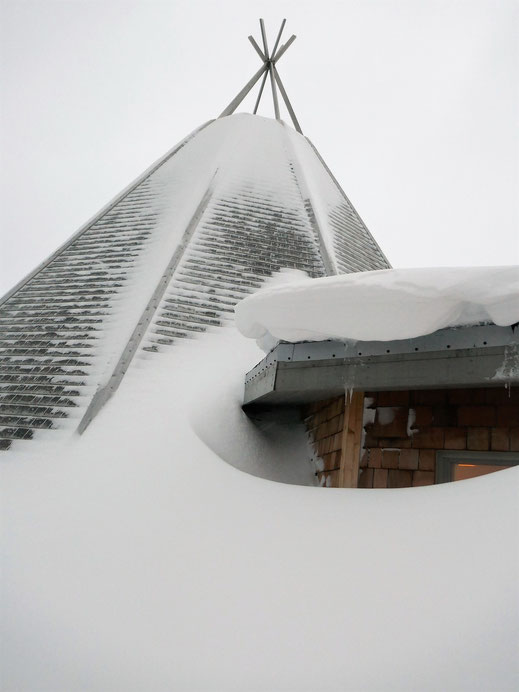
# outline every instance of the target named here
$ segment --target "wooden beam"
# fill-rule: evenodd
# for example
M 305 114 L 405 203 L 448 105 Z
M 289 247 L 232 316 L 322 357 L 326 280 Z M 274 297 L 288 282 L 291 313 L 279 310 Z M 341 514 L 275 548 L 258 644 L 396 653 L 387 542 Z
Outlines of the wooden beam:
M 271 55 L 272 57 L 275 56 L 284 27 L 286 23 L 286 19 L 283 19 L 277 38 L 273 49 Z
M 251 35 L 247 37 L 257 52 L 260 58 L 265 62 L 267 58 L 261 50 L 258 45 L 254 38 Z
M 243 88 L 239 93 L 220 115 L 219 118 L 228 116 L 232 114 L 240 104 L 263 74 L 264 72 L 269 70 L 269 65 L 265 62 L 262 66 Z
M 286 43 L 281 46 L 278 50 L 277 54 L 271 57 L 272 62 L 277 62 L 290 46 L 296 38 L 296 35 L 292 35 Z
M 256 114 L 260 103 L 265 84 L 267 78 L 269 74 L 269 73 L 268 69 L 264 74 L 261 84 L 256 103 L 254 109 L 253 114 Z
M 272 63 L 270 63 L 270 76 L 274 106 L 275 118 L 280 121 L 280 113 L 278 100 L 276 87 L 276 83 L 273 71 L 274 67 Z
M 272 65 L 272 71 L 273 73 L 281 93 L 288 111 L 290 115 L 295 128 L 300 134 L 303 134 L 300 126 L 290 102 L 287 94 L 275 65 Z
M 344 425 L 342 438 L 341 461 L 339 472 L 339 476 L 338 487 L 351 488 L 356 488 L 358 484 L 359 463 L 360 459 L 363 420 L 364 402 L 364 392 L 353 392 L 352 394 L 346 393 L 345 399 Z
M 264 53 L 266 57 L 267 60 L 269 60 L 269 53 L 267 41 L 265 28 L 263 19 L 260 19 L 260 25 L 264 49 Z

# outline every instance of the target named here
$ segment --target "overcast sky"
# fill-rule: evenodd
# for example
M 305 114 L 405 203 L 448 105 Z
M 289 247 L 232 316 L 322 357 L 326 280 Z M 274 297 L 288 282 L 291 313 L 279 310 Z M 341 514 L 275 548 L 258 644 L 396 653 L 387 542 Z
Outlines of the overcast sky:
M 0 295 L 10 288 L 143 170 L 197 126 L 219 114 L 261 64 L 246 38 L 251 32 L 259 39 L 258 16 L 264 16 L 271 43 L 282 18 L 287 16 L 286 37 L 295 32 L 298 38 L 279 63 L 279 70 L 305 134 L 313 141 L 394 266 L 474 265 L 519 263 L 519 3 L 511 0 L 321 0 L 273 1 L 119 0 L 1 0 L 1 250 Z M 261 115 L 273 116 L 271 100 L 264 97 Z M 239 109 L 252 111 L 255 93 Z

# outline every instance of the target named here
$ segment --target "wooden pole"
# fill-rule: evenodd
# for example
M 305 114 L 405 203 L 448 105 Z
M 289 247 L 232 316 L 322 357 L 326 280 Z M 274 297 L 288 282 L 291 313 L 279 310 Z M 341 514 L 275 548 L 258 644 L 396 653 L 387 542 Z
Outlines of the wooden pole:
M 257 72 L 233 100 L 220 115 L 219 117 L 225 117 L 232 114 L 240 104 L 263 74 L 265 72 L 269 70 L 268 63 L 264 63 L 260 69 Z
M 253 36 L 249 35 L 248 38 L 251 43 L 257 52 L 262 61 L 266 62 L 267 60 L 267 56 L 265 56 L 259 47 Z
M 276 87 L 276 83 L 273 71 L 275 69 L 272 63 L 270 63 L 270 76 L 274 106 L 275 118 L 280 121 L 280 113 L 278 100 Z
M 261 84 L 256 103 L 254 109 L 253 113 L 256 114 L 260 103 L 265 84 L 267 78 L 269 74 L 269 73 L 268 69 L 264 74 Z
M 364 392 L 352 392 L 351 398 L 347 392 L 345 398 L 344 429 L 343 427 L 341 454 L 341 460 L 339 472 L 339 487 L 356 488 L 358 484 L 359 463 L 360 459 L 364 403 Z
M 283 30 L 286 23 L 286 19 L 283 19 L 277 38 L 273 49 L 271 54 L 271 58 L 273 59 L 276 53 Z
M 288 111 L 290 115 L 295 128 L 300 134 L 303 134 L 300 126 L 290 102 L 287 94 L 275 65 L 272 66 L 273 73 L 283 98 Z

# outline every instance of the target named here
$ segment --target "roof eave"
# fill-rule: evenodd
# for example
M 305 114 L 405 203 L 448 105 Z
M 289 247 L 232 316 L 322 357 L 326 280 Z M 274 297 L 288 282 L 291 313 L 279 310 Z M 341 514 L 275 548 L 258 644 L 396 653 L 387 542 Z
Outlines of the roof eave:
M 493 325 L 482 325 L 469 327 L 443 329 L 424 337 L 394 341 L 352 342 L 333 341 L 303 342 L 294 344 L 280 343 L 245 377 L 244 407 L 258 407 L 302 404 L 338 396 L 346 390 L 361 391 L 502 386 L 519 384 L 519 336 L 513 328 Z

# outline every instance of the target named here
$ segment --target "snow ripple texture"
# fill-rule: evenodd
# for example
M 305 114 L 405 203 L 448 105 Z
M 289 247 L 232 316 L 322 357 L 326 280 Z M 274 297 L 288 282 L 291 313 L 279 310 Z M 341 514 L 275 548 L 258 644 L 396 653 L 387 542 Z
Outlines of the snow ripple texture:
M 193 338 L 232 321 L 235 303 L 258 289 L 274 274 L 284 268 L 303 270 L 311 277 L 389 267 L 384 255 L 310 143 L 283 123 L 240 113 L 202 126 L 178 145 L 69 242 L 0 305 L 0 449 L 8 449 L 14 441 L 48 436 L 51 430 L 75 431 L 95 393 L 107 384 L 130 340 L 138 339 L 137 361 L 142 362 L 152 353 L 172 346 L 177 339 Z

